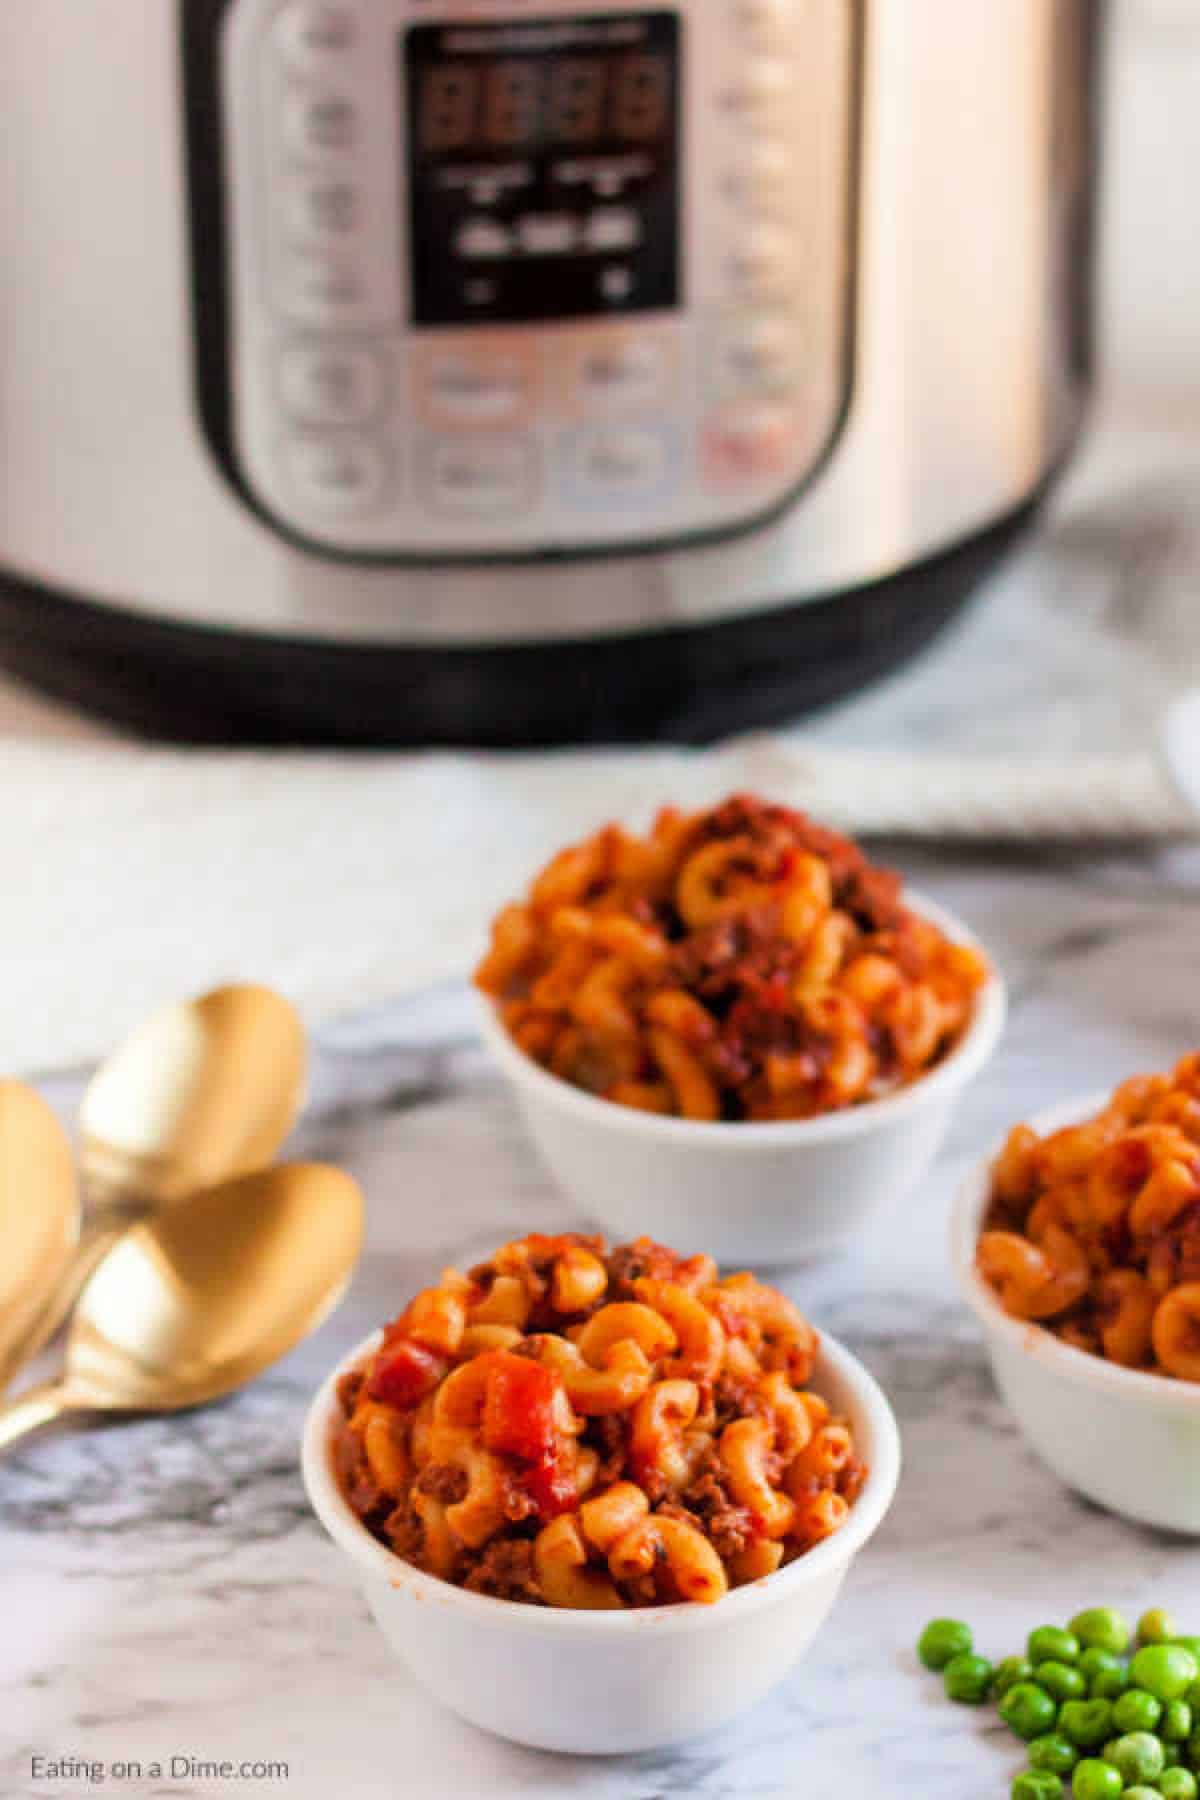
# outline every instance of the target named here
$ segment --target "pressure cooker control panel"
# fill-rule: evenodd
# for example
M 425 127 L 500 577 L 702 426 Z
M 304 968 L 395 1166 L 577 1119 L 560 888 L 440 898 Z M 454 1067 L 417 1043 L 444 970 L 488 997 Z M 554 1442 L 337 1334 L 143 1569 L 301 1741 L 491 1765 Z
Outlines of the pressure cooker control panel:
M 811 474 L 838 429 L 849 378 L 857 18 L 855 0 L 689 0 L 672 5 L 507 0 L 236 0 L 224 16 L 219 51 L 231 450 L 245 484 L 268 515 L 304 539 L 344 553 L 430 558 L 623 548 L 739 529 L 786 501 Z

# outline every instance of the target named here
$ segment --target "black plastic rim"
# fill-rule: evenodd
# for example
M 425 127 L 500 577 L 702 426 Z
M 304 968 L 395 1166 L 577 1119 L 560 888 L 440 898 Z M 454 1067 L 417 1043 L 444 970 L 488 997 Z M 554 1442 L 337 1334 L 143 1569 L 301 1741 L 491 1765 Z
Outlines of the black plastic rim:
M 825 704 L 885 673 L 924 646 L 957 611 L 1035 516 L 1041 495 L 952 549 L 881 581 L 812 602 L 709 624 L 599 638 L 477 648 L 435 648 L 280 638 L 164 621 L 86 600 L 0 571 L 0 665 L 59 699 L 140 733 L 180 743 L 507 747 L 652 739 L 702 743 L 730 730 L 769 725 Z

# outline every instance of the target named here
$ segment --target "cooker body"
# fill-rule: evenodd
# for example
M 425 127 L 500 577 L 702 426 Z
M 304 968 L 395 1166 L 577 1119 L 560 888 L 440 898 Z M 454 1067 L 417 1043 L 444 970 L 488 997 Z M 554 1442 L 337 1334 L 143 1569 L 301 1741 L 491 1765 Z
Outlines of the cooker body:
M 511 743 L 663 735 L 700 738 L 826 701 L 929 638 L 1020 531 L 1076 438 L 1090 381 L 1089 297 L 1101 24 L 1099 0 L 996 0 L 987 8 L 910 7 L 905 0 L 677 0 L 676 5 L 314 0 L 13 0 L 0 15 L 0 90 L 15 151 L 0 168 L 4 380 L 0 384 L 0 657 L 42 685 L 143 728 L 192 739 Z

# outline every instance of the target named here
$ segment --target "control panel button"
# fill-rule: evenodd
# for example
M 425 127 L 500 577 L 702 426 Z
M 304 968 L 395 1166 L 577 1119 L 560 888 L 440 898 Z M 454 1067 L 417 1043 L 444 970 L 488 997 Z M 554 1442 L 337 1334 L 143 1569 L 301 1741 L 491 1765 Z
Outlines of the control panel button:
M 293 492 L 301 504 L 316 511 L 331 514 L 351 514 L 367 511 L 378 504 L 387 486 L 387 461 L 381 448 L 370 439 L 349 436 L 325 437 L 297 435 L 286 442 L 285 456 Z
M 737 317 L 723 324 L 715 338 L 712 368 L 717 391 L 727 397 L 788 397 L 795 392 L 801 380 L 803 335 L 800 320 L 789 314 Z
M 354 47 L 356 39 L 356 21 L 354 11 L 350 6 L 319 0 L 294 0 L 279 13 L 273 27 L 274 40 L 282 56 L 290 66 L 302 73 L 313 72 L 336 65 L 339 58 Z
M 785 107 L 795 103 L 795 78 L 792 69 L 784 63 L 763 60 L 750 65 L 716 92 L 717 112 L 738 127 L 757 127 L 763 120 L 781 114 Z
M 509 514 L 526 510 L 532 504 L 536 486 L 536 466 L 534 446 L 528 438 L 478 438 L 440 441 L 428 447 L 423 483 L 427 499 L 440 512 L 478 516 Z
M 610 207 L 594 210 L 587 220 L 584 229 L 584 245 L 588 250 L 596 252 L 610 252 L 636 249 L 642 240 L 642 224 L 639 214 L 631 208 Z
M 737 297 L 752 300 L 772 299 L 784 296 L 794 287 L 796 259 L 795 241 L 789 232 L 761 225 L 745 233 L 729 252 L 726 261 L 727 282 Z
M 511 253 L 513 246 L 512 234 L 506 226 L 495 220 L 485 217 L 468 218 L 460 227 L 455 237 L 455 248 L 459 256 L 469 260 L 481 260 L 505 258 Z
M 794 160 L 787 144 L 767 139 L 750 148 L 721 177 L 721 191 L 742 213 L 765 213 L 776 215 L 782 210 L 794 208 L 797 189 L 797 173 Z
M 521 422 L 534 403 L 537 370 L 531 350 L 495 349 L 484 343 L 477 346 L 436 348 L 423 351 L 417 359 L 417 387 L 421 414 L 435 426 L 509 425 Z
M 786 48 L 795 41 L 797 26 L 796 0 L 732 0 L 731 15 L 733 26 L 747 42 L 759 48 Z
M 361 124 L 359 112 L 354 100 L 348 95 L 331 91 L 292 90 L 285 97 L 283 109 L 283 136 L 285 148 L 292 154 L 303 159 L 314 160 L 343 156 L 358 148 Z
M 602 270 L 597 278 L 597 290 L 604 301 L 614 305 L 627 301 L 635 292 L 637 285 L 636 275 L 630 267 L 623 265 L 613 265 Z
M 670 465 L 670 447 L 666 431 L 648 427 L 600 428 L 584 434 L 577 440 L 574 459 L 575 486 L 596 497 L 618 499 L 655 499 Z
M 288 233 L 293 238 L 318 242 L 341 242 L 352 236 L 360 223 L 362 210 L 360 193 L 351 182 L 335 179 L 317 179 L 292 184 L 286 192 L 285 213 Z
M 279 287 L 281 306 L 288 315 L 313 326 L 336 326 L 348 322 L 363 306 L 367 298 L 367 282 L 361 267 L 352 258 L 324 252 L 293 251 L 283 258 Z
M 795 466 L 798 438 L 798 419 L 791 409 L 763 404 L 730 409 L 711 420 L 703 433 L 700 462 L 709 485 L 724 489 L 760 484 L 766 479 L 782 475 Z
M 280 396 L 285 410 L 295 419 L 312 424 L 340 426 L 363 424 L 380 408 L 383 392 L 383 374 L 375 353 L 363 346 L 329 346 L 294 344 L 283 349 L 279 370 Z
M 663 345 L 645 337 L 631 335 L 626 337 L 606 337 L 584 345 L 578 350 L 574 376 L 575 399 L 587 410 L 600 410 L 632 404 L 643 405 L 661 393 L 667 382 L 668 360 Z
M 517 237 L 521 252 L 533 256 L 570 254 L 577 246 L 578 228 L 575 219 L 569 214 L 525 215 L 517 224 Z

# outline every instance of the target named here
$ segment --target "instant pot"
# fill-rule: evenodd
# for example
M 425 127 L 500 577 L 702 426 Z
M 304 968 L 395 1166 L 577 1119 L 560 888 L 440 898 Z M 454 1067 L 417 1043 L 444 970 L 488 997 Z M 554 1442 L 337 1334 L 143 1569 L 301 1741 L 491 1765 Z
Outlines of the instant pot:
M 20 675 L 127 724 L 185 739 L 492 744 L 708 734 L 785 715 L 847 691 L 914 650 L 945 621 L 1028 521 L 1078 432 L 1089 376 L 1088 308 L 1100 0 L 177 0 L 6 0 L 0 11 L 0 95 L 7 137 L 0 173 L 0 657 Z

